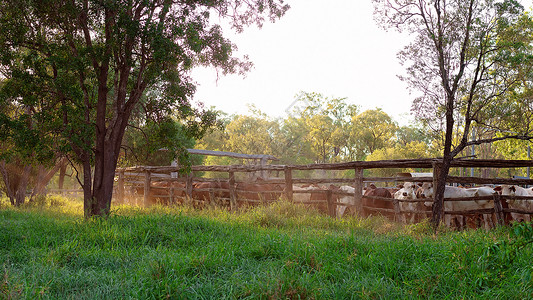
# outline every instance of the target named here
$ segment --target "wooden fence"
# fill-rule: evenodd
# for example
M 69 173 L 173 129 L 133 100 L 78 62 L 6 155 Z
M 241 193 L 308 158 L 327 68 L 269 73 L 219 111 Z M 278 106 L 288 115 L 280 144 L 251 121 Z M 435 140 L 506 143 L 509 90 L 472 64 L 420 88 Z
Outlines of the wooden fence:
M 230 199 L 225 199 L 233 210 L 237 205 L 237 200 L 242 201 L 238 194 L 243 192 L 237 189 L 238 183 L 235 179 L 235 174 L 241 172 L 253 172 L 276 171 L 283 173 L 283 178 L 268 179 L 261 182 L 268 184 L 276 184 L 283 185 L 283 191 L 260 191 L 261 194 L 278 193 L 290 201 L 294 200 L 294 193 L 321 193 L 325 194 L 328 215 L 335 216 L 336 206 L 353 206 L 355 212 L 363 212 L 363 188 L 365 183 L 372 182 L 433 182 L 435 186 L 437 172 L 433 172 L 434 177 L 364 177 L 362 172 L 366 169 L 389 168 L 407 168 L 438 169 L 441 163 L 440 159 L 416 159 L 414 160 L 395 160 L 360 162 L 353 162 L 329 164 L 289 165 L 261 165 L 201 166 L 192 166 L 192 171 L 217 172 L 227 173 L 227 179 L 194 178 L 190 175 L 184 178 L 170 178 L 169 173 L 178 171 L 178 167 L 159 167 L 141 166 L 117 169 L 117 186 L 115 199 L 121 203 L 124 199 L 124 185 L 133 178 L 138 178 L 133 182 L 143 187 L 143 204 L 148 205 L 150 191 L 155 188 L 152 183 L 158 180 L 184 182 L 184 188 L 170 188 L 168 195 L 171 203 L 174 192 L 184 192 L 188 199 L 192 199 L 194 182 L 222 181 L 227 183 L 227 190 Z M 451 167 L 514 168 L 529 167 L 533 166 L 533 160 L 485 160 L 459 159 L 452 162 Z M 443 213 L 464 215 L 473 214 L 495 214 L 499 223 L 503 222 L 505 213 L 514 213 L 533 214 L 528 211 L 521 211 L 504 208 L 501 204 L 508 196 L 495 195 L 491 197 L 460 198 L 460 201 L 487 200 L 493 200 L 494 208 L 487 210 L 480 210 L 455 212 L 447 211 Z M 493 178 L 465 177 L 448 176 L 447 183 L 486 185 L 512 184 L 517 185 L 533 185 L 533 179 Z M 292 173 L 297 170 L 354 170 L 354 178 L 320 178 L 316 179 L 294 178 Z M 333 190 L 309 191 L 293 190 L 293 184 L 346 184 L 354 188 L 355 193 L 347 193 Z M 393 209 L 388 208 L 364 207 L 377 212 L 394 214 L 399 221 L 401 214 L 409 212 L 400 210 L 399 202 L 425 202 L 433 199 L 424 199 L 404 200 L 365 196 L 365 198 L 387 201 L 392 201 Z M 348 195 L 353 197 L 352 205 L 334 201 L 334 195 Z M 210 188 L 201 190 L 213 196 L 221 189 Z M 450 198 L 444 201 L 458 201 Z

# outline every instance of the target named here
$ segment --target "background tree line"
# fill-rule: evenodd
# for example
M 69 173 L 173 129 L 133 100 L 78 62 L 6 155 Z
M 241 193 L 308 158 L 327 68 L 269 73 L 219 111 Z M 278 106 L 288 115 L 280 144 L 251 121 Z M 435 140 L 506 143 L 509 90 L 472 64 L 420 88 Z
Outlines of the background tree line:
M 431 138 L 428 132 L 415 125 L 400 126 L 386 113 L 380 109 L 361 111 L 359 106 L 347 103 L 346 98 L 328 98 L 318 93 L 302 92 L 296 96 L 294 104 L 285 118 L 271 118 L 251 105 L 248 115 L 240 115 L 224 116 L 223 126 L 206 134 L 197 144 L 196 148 L 254 154 L 269 154 L 278 157 L 281 163 L 292 164 L 327 163 L 358 160 L 433 157 L 436 149 L 432 149 Z M 209 163 L 223 164 L 231 162 L 223 158 L 209 158 Z

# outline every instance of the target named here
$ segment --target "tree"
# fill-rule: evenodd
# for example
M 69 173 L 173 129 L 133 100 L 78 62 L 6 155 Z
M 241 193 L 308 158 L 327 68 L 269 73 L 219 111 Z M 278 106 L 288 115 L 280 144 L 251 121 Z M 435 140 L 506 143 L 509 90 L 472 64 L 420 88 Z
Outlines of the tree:
M 194 148 L 195 142 L 194 138 L 190 136 L 183 124 L 171 118 L 164 118 L 156 123 L 152 120 L 147 120 L 143 126 L 139 127 L 128 127 L 126 131 L 123 143 L 124 155 L 120 157 L 119 164 L 123 166 L 134 165 L 168 166 L 173 161 L 177 159 L 181 162 L 188 162 L 188 152 L 184 150 L 187 148 Z M 183 169 L 184 172 L 189 170 L 188 166 L 186 163 Z M 179 153 L 180 156 L 176 157 L 174 153 Z
M 526 97 L 529 89 L 531 62 L 531 20 L 527 14 L 523 14 L 523 8 L 514 0 L 497 1 L 489 0 L 450 1 L 438 0 L 432 1 L 408 0 L 374 0 L 377 18 L 384 27 L 408 31 L 415 39 L 398 54 L 401 61 L 407 68 L 407 75 L 402 77 L 411 88 L 420 92 L 421 96 L 414 101 L 413 110 L 419 119 L 423 120 L 425 124 L 443 132 L 443 157 L 439 166 L 432 223 L 436 227 L 441 219 L 445 184 L 452 159 L 466 147 L 476 144 L 489 143 L 499 140 L 512 138 L 521 139 L 531 139 L 530 116 L 530 97 Z M 477 140 L 469 140 L 471 126 L 480 126 L 502 132 L 516 124 L 516 119 L 527 125 L 519 130 L 517 134 L 504 134 L 504 136 Z M 454 132 L 458 137 L 454 144 Z M 513 119 L 508 117 L 516 113 Z
M 276 138 L 279 134 L 279 125 L 277 121 L 269 118 L 263 113 L 251 107 L 252 115 L 236 115 L 233 119 L 226 127 L 227 140 L 225 142 L 228 151 L 247 154 L 265 154 L 276 155 L 277 151 Z
M 221 26 L 211 24 L 212 13 L 229 20 L 236 30 L 253 23 L 260 26 L 266 17 L 272 20 L 282 16 L 289 7 L 281 1 L 264 0 L 254 1 L 163 1 L 93 0 L 59 1 L 6 0 L 0 3 L 0 69 L 6 79 L 0 105 L 14 105 L 25 110 L 16 118 L 4 113 L 0 118 L 4 127 L 23 124 L 26 120 L 41 118 L 42 126 L 34 131 L 55 138 L 54 147 L 74 157 L 83 167 L 84 217 L 109 216 L 115 169 L 120 155 L 123 137 L 133 112 L 142 102 L 143 96 L 150 94 L 144 105 L 152 112 L 176 113 L 193 131 L 210 116 L 192 106 L 189 100 L 194 91 L 194 84 L 189 75 L 192 67 L 199 64 L 217 67 L 223 73 L 245 73 L 250 67 L 250 62 L 231 56 L 235 46 L 222 36 Z
M 385 147 L 394 143 L 393 139 L 397 130 L 397 126 L 390 116 L 380 109 L 376 109 L 374 110 L 367 110 L 352 118 L 350 137 L 351 143 L 354 147 L 357 154 L 357 159 L 362 159 L 376 150 Z
M 402 145 L 406 145 L 411 142 L 416 141 L 423 142 L 429 145 L 433 142 L 433 138 L 428 130 L 427 130 L 418 124 L 402 126 L 397 129 L 396 134 L 396 142 Z
M 332 138 L 335 128 L 333 124 L 333 120 L 327 115 L 313 115 L 306 119 L 306 126 L 308 129 L 308 139 L 310 143 L 312 149 L 315 154 L 315 163 L 327 163 L 334 154 L 335 148 L 332 143 Z
M 356 105 L 346 103 L 346 98 L 330 98 L 318 93 L 300 92 L 296 97 L 294 104 L 291 108 L 289 117 L 284 121 L 284 131 L 289 138 L 285 139 L 292 148 L 297 149 L 298 156 L 305 156 L 310 160 L 316 162 L 324 162 L 341 161 L 349 159 L 353 159 L 353 145 L 349 144 L 349 130 L 352 117 L 358 113 L 359 109 Z
M 416 159 L 433 157 L 434 155 L 427 143 L 418 141 L 412 141 L 405 144 L 398 143 L 391 147 L 386 147 L 375 150 L 374 152 L 366 157 L 366 161 L 388 160 L 397 159 Z M 381 177 L 395 176 L 398 172 L 415 172 L 418 170 L 412 169 L 400 169 L 398 168 L 394 169 L 388 168 L 390 169 L 373 169 L 369 172 L 372 176 Z
M 50 166 L 40 164 L 36 165 L 32 165 L 24 163 L 19 160 L 14 160 L 7 164 L 4 160 L 0 161 L 0 175 L 3 182 L 3 189 L 6 196 L 10 199 L 11 205 L 16 206 L 24 205 L 27 194 L 27 190 L 31 191 L 29 198 L 30 203 L 34 201 L 36 197 L 45 193 L 45 188 L 64 162 L 64 158 L 58 158 L 55 164 Z

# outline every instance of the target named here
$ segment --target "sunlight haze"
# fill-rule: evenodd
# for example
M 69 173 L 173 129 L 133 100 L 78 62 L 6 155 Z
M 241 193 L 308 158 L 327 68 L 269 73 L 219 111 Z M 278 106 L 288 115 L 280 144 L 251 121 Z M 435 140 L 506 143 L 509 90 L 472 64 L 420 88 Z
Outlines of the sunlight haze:
M 285 117 L 287 109 L 300 91 L 321 93 L 325 97 L 347 98 L 347 102 L 358 105 L 364 110 L 368 109 L 381 108 L 403 126 L 413 119 L 409 114 L 414 95 L 410 95 L 406 85 L 396 76 L 404 73 L 404 68 L 399 63 L 396 57 L 397 52 L 407 44 L 407 38 L 392 30 L 385 31 L 378 27 L 373 18 L 372 1 L 336 0 L 329 1 L 311 0 L 286 1 L 291 5 L 291 9 L 277 22 L 264 24 L 263 28 L 249 27 L 241 34 L 236 34 L 225 27 L 225 34 L 239 49 L 237 53 L 239 57 L 248 55 L 255 67 L 244 77 L 236 75 L 218 76 L 214 69 L 198 68 L 193 71 L 192 77 L 198 84 L 195 100 L 203 102 L 206 107 L 212 106 L 229 114 L 244 114 L 248 112 L 247 104 L 252 104 L 272 117 Z M 527 11 L 531 5 L 531 1 L 522 1 Z

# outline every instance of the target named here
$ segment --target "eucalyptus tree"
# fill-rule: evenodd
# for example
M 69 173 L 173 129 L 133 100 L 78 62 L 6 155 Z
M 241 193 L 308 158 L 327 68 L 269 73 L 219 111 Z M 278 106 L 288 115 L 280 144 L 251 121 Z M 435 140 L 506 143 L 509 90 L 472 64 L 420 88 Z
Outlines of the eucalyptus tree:
M 346 103 L 346 98 L 330 97 L 326 97 L 319 93 L 311 92 L 301 92 L 295 97 L 295 101 L 288 111 L 289 115 L 285 120 L 284 125 L 284 131 L 289 138 L 286 139 L 293 151 L 301 155 L 306 155 L 309 160 L 323 163 L 335 161 L 353 160 L 353 145 L 350 144 L 350 123 L 353 117 L 358 114 L 360 108 L 356 105 Z
M 435 198 L 433 225 L 437 226 L 441 218 L 445 183 L 452 159 L 466 147 L 476 144 L 489 143 L 503 139 L 531 139 L 531 112 L 530 81 L 532 52 L 531 45 L 531 20 L 517 1 L 511 0 L 496 1 L 492 0 L 374 0 L 376 20 L 386 29 L 392 28 L 408 32 L 413 40 L 398 55 L 400 60 L 406 67 L 407 74 L 401 78 L 413 89 L 421 94 L 413 103 L 413 110 L 416 116 L 430 126 L 443 133 L 442 163 L 439 170 Z M 470 132 L 475 125 L 505 134 L 476 140 L 470 140 Z M 513 133 L 506 131 L 509 127 L 514 127 Z
M 190 76 L 190 69 L 199 64 L 215 67 L 223 73 L 243 73 L 249 70 L 251 62 L 234 56 L 235 45 L 224 37 L 220 26 L 212 23 L 217 17 L 226 20 L 238 31 L 251 24 L 261 25 L 266 19 L 273 20 L 282 16 L 289 7 L 281 0 L 220 0 L 212 1 L 140 0 L 58 0 L 5 0 L 0 3 L 0 69 L 6 81 L 2 88 L 0 106 L 15 105 L 18 110 L 18 114 L 3 114 L 0 118 L 2 128 L 18 128 L 30 120 L 39 120 L 39 127 L 29 128 L 25 136 L 20 137 L 20 130 L 10 131 L 19 144 L 29 137 L 48 137 L 53 143 L 44 143 L 38 138 L 33 151 L 46 144 L 52 150 L 67 153 L 82 166 L 82 185 L 84 192 L 85 217 L 109 215 L 110 211 L 114 175 L 121 149 L 124 133 L 132 115 L 148 91 L 155 93 L 145 105 L 152 107 L 150 111 L 177 115 L 193 131 L 201 132 L 201 124 L 212 118 L 193 105 L 190 100 L 195 90 L 195 83 Z M 29 155 L 37 156 L 40 150 Z
M 395 144 L 394 138 L 398 127 L 391 117 L 381 109 L 376 109 L 372 110 L 367 110 L 358 115 L 354 116 L 351 123 L 351 129 L 349 138 L 357 154 L 357 159 L 362 159 L 376 150 Z
M 277 146 L 277 141 L 279 134 L 279 124 L 277 121 L 270 118 L 263 113 L 257 110 L 251 115 L 236 115 L 231 122 L 228 123 L 225 129 L 227 138 L 224 142 L 227 148 L 227 151 L 249 154 L 263 154 L 278 155 Z

